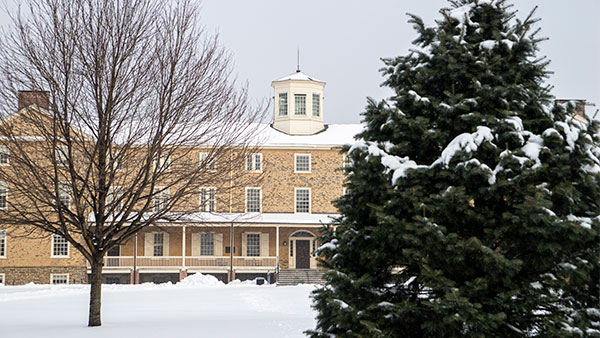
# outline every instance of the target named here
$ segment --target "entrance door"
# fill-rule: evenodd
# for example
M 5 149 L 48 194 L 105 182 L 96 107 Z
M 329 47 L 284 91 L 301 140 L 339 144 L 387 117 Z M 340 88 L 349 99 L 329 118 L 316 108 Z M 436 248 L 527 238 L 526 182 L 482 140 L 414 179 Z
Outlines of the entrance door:
M 310 240 L 296 240 L 296 269 L 310 269 Z

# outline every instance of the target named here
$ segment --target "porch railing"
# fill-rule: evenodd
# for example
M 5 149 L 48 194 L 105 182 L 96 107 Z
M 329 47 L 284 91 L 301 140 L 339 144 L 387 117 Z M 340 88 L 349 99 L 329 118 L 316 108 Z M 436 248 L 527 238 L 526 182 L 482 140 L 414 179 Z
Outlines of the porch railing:
M 141 268 L 152 267 L 179 267 L 183 266 L 183 256 L 137 256 L 136 266 Z M 230 266 L 230 256 L 193 256 L 191 257 L 185 257 L 185 266 L 194 268 L 203 267 L 211 268 L 212 267 L 225 268 Z M 261 257 L 233 256 L 233 264 L 234 268 L 249 267 L 276 267 L 276 257 Z M 120 268 L 133 267 L 134 263 L 134 256 L 108 256 L 104 258 L 104 268 Z

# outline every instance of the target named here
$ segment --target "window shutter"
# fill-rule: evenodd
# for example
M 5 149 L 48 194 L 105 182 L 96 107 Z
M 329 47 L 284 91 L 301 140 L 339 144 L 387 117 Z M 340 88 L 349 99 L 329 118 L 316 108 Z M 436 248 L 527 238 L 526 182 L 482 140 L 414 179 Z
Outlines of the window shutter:
M 223 256 L 223 234 L 221 233 L 215 233 L 214 236 L 214 255 L 217 256 Z
M 154 238 L 153 237 L 153 233 L 146 233 L 145 236 L 145 243 L 144 256 L 153 256 L 153 242 Z
M 163 251 L 163 256 L 170 256 L 169 245 L 169 234 L 168 232 L 164 232 L 164 236 Z
M 246 256 L 247 254 L 247 248 L 246 250 L 247 242 L 247 234 L 248 233 L 244 232 L 242 234 L 242 247 L 241 256 Z
M 193 233 L 192 236 L 192 256 L 200 256 L 200 233 Z
M 269 234 L 267 233 L 261 233 L 260 236 L 260 256 L 269 256 Z

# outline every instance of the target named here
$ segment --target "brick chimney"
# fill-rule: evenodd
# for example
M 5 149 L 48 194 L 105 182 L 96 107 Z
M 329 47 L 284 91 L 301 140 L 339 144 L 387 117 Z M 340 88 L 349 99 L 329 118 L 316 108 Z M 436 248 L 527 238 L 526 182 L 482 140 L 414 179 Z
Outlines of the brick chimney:
M 571 101 L 575 102 L 575 114 L 581 117 L 585 118 L 585 111 L 586 99 L 557 99 L 555 100 L 557 104 L 563 104 L 567 103 Z
M 44 110 L 49 110 L 49 91 L 18 91 L 18 111 L 30 105 L 35 104 L 41 108 L 46 109 Z

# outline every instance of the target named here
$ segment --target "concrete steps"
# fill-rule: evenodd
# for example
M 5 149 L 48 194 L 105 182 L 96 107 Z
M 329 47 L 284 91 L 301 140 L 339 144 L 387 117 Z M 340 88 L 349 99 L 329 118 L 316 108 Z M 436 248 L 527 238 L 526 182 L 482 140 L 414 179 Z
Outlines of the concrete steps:
M 284 286 L 302 284 L 324 284 L 323 275 L 323 271 L 318 270 L 304 269 L 297 269 L 293 270 L 280 270 L 279 273 L 277 283 L 278 286 Z

